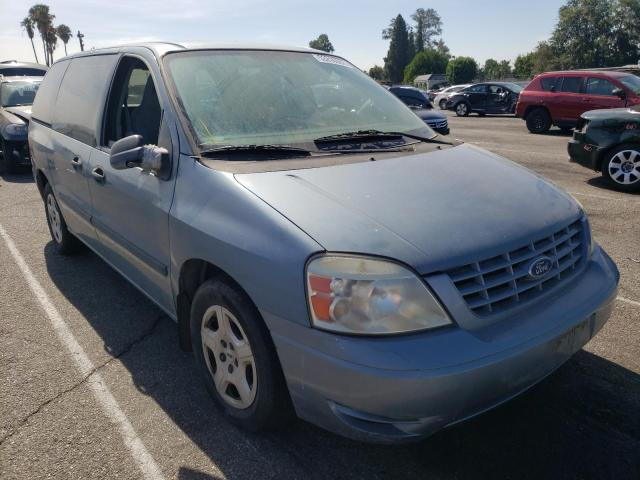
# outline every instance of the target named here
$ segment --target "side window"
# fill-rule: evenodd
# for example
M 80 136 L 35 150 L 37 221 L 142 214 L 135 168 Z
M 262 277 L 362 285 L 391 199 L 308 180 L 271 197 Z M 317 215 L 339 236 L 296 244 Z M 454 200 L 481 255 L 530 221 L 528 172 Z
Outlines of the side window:
M 568 93 L 580 93 L 581 85 L 582 85 L 583 77 L 562 77 L 562 79 L 560 91 Z
M 559 81 L 559 77 L 545 77 L 541 79 L 541 86 L 543 91 L 555 91 L 558 87 L 560 82 Z
M 425 105 L 426 104 L 426 100 L 418 95 L 415 96 L 411 95 L 406 95 L 402 94 L 404 95 L 399 95 L 399 97 L 406 105 L 411 106 L 421 107 Z
M 613 90 L 616 88 L 608 79 L 591 77 L 587 79 L 586 88 L 586 94 L 608 96 L 614 96 Z
M 68 61 L 61 61 L 54 64 L 47 73 L 42 82 L 35 98 L 32 110 L 32 117 L 36 120 L 49 124 L 51 124 L 56 101 L 61 83 L 70 62 Z
M 125 57 L 118 67 L 109 97 L 103 144 L 110 147 L 114 142 L 130 135 L 142 135 L 146 144 L 157 145 L 161 119 L 161 109 L 153 79 L 146 64 L 137 58 Z
M 72 59 L 65 75 L 57 98 L 54 117 L 52 123 L 52 128 L 61 133 L 93 147 L 97 145 L 97 134 L 101 122 L 105 95 L 117 60 L 117 55 L 97 55 Z
M 477 85 L 470 87 L 465 91 L 472 93 L 486 93 L 487 91 L 487 86 L 485 85 Z
M 490 85 L 489 88 L 489 93 L 494 94 L 501 94 L 505 92 L 505 90 L 503 87 L 495 85 Z

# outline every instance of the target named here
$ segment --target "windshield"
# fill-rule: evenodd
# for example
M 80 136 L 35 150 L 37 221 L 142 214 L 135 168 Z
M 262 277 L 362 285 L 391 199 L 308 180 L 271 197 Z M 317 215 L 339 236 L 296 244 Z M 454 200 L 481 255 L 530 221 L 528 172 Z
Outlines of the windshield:
M 165 64 L 175 88 L 176 95 L 188 119 L 199 145 L 287 145 L 312 142 L 317 138 L 350 132 L 373 130 L 413 133 L 428 137 L 436 135 L 421 120 L 398 99 L 354 66 L 339 57 L 318 54 L 277 51 L 224 50 L 207 50 L 169 54 L 165 58 Z
M 14 81 L 0 84 L 0 102 L 3 107 L 10 107 L 17 106 L 32 105 L 37 91 L 39 87 L 40 82 L 26 81 Z
M 619 79 L 621 83 L 635 94 L 640 95 L 640 77 L 633 75 L 628 75 Z
M 523 89 L 523 87 L 517 84 L 508 82 L 501 85 L 503 85 L 515 93 L 520 93 Z

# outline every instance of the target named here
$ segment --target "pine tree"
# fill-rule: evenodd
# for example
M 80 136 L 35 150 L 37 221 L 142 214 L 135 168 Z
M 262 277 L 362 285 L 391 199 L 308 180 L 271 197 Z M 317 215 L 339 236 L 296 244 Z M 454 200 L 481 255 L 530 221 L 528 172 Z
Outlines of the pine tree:
M 411 50 L 409 43 L 409 35 L 406 22 L 402 16 L 398 15 L 393 22 L 389 32 L 391 41 L 387 55 L 385 58 L 385 72 L 387 77 L 391 82 L 395 83 L 402 82 L 404 75 L 404 69 L 411 59 L 409 57 Z

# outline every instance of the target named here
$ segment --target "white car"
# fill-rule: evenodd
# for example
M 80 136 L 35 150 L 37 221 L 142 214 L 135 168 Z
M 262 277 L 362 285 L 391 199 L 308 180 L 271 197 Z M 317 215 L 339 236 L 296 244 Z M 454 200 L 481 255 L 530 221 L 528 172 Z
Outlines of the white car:
M 446 103 L 449 96 L 460 91 L 465 88 L 472 84 L 464 84 L 462 85 L 456 85 L 448 87 L 439 93 L 433 100 L 433 104 L 437 105 L 442 110 L 446 110 Z

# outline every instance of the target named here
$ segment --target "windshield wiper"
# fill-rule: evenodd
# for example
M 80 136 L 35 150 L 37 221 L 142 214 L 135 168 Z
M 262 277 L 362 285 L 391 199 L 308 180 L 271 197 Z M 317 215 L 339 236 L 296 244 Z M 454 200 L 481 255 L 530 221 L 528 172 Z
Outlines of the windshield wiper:
M 438 135 L 429 138 L 402 132 L 385 132 L 377 130 L 357 130 L 359 131 L 348 132 L 322 137 L 315 139 L 315 143 L 325 143 L 354 140 L 358 141 L 361 140 L 368 140 L 372 141 L 379 140 L 390 140 L 405 137 L 425 142 L 444 143 L 433 139 Z
M 286 145 L 275 145 L 267 144 L 265 145 L 231 145 L 217 146 L 201 150 L 200 155 L 205 156 L 213 156 L 226 153 L 239 153 L 258 154 L 266 156 L 310 156 L 312 151 L 302 148 Z M 207 147 L 205 144 L 200 147 Z

